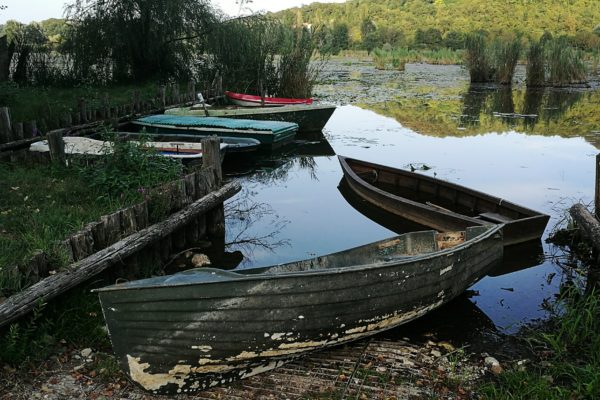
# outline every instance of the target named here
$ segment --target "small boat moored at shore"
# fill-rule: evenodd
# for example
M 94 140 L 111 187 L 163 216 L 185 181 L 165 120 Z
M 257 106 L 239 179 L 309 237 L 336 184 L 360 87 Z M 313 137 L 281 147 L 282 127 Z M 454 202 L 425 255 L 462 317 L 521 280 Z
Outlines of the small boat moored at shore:
M 202 147 L 200 143 L 173 141 L 131 141 L 139 144 L 144 147 L 155 149 L 159 155 L 182 160 L 200 159 L 202 156 Z M 95 156 L 99 156 L 109 154 L 113 152 L 113 143 L 86 137 L 64 137 L 63 140 L 65 144 L 65 154 L 72 154 Z M 32 144 L 29 151 L 40 152 L 49 152 L 49 147 L 47 139 Z M 226 144 L 222 143 L 220 148 L 222 153 L 229 145 Z
M 278 107 L 250 107 L 224 106 L 213 106 L 207 107 L 206 112 L 202 106 L 196 105 L 190 107 L 174 108 L 165 110 L 165 114 L 169 115 L 192 116 L 202 118 L 207 117 L 206 113 L 211 117 L 217 117 L 237 119 L 246 119 L 266 121 L 285 121 L 299 124 L 298 132 L 302 133 L 311 132 L 321 132 L 336 108 L 335 105 L 313 103 L 309 105 L 305 104 L 295 105 L 286 105 Z
M 235 105 L 247 107 L 275 106 L 296 105 L 304 104 L 309 105 L 313 103 L 313 99 L 309 98 L 290 98 L 268 97 L 264 97 L 253 95 L 237 93 L 229 91 L 225 91 L 224 93 L 227 99 Z
M 146 134 L 126 132 L 119 132 L 119 137 L 136 140 L 143 137 L 150 138 L 154 141 L 161 142 L 184 142 L 197 143 L 210 135 L 184 134 Z M 234 137 L 220 136 L 219 138 L 221 143 L 227 145 L 227 153 L 249 153 L 254 152 L 260 147 L 260 141 L 255 139 L 239 137 Z
M 144 130 L 150 135 L 161 134 L 183 134 L 205 136 L 216 135 L 220 137 L 248 138 L 258 140 L 263 147 L 276 148 L 290 143 L 294 138 L 298 129 L 298 125 L 294 123 L 275 121 L 262 121 L 209 117 L 180 116 L 172 115 L 152 115 L 132 121 L 133 129 Z
M 488 273 L 503 257 L 501 225 L 474 226 L 460 232 L 439 233 L 435 231 L 413 232 L 336 253 L 280 265 L 231 271 L 209 268 L 196 269 L 169 276 L 157 277 L 97 289 L 114 350 L 121 367 L 131 380 L 150 392 L 167 394 L 195 392 L 267 371 L 307 352 L 363 338 L 411 321 L 450 301 Z
M 469 226 L 492 224 L 504 224 L 503 234 L 506 246 L 541 238 L 550 216 L 491 195 L 449 182 L 412 172 L 346 157 L 338 156 L 346 181 L 354 192 L 372 204 L 394 214 L 422 225 L 443 231 L 464 229 Z

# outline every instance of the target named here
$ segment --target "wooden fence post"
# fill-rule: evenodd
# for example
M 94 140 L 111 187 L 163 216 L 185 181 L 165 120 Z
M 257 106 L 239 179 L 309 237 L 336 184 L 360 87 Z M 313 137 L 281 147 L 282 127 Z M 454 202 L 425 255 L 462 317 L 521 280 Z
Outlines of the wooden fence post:
M 10 116 L 10 112 L 8 107 L 0 107 L 0 143 L 6 143 L 11 141 L 12 137 L 12 129 Z
M 78 108 L 80 116 L 80 122 L 83 123 L 87 123 L 88 121 L 86 107 L 86 103 L 84 98 L 79 98 L 78 101 Z
M 212 136 L 202 140 L 202 145 L 203 157 L 202 155 L 203 168 L 210 167 L 214 169 L 214 185 L 210 186 L 209 191 L 218 190 L 222 185 L 222 172 L 220 148 L 220 139 L 216 136 Z M 221 204 L 206 214 L 207 233 L 211 238 L 218 240 L 224 238 L 225 234 L 225 221 L 223 204 Z
M 20 122 L 18 123 L 13 124 L 13 136 L 15 141 L 22 140 L 24 139 L 24 136 L 23 123 Z
M 52 131 L 47 134 L 47 139 L 49 147 L 51 160 L 54 162 L 58 162 L 64 165 L 66 160 L 65 147 L 61 130 L 55 130 L 57 131 Z
M 34 120 L 30 120 L 32 121 L 28 121 L 24 122 L 23 126 L 24 130 L 24 136 L 26 139 L 31 138 L 38 136 L 37 125 L 36 121 Z
M 595 214 L 596 218 L 600 218 L 600 152 L 596 157 L 596 164 L 595 187 L 595 200 L 594 204 L 595 210 Z
M 159 106 L 163 108 L 167 107 L 166 106 L 166 87 L 165 85 L 161 85 L 159 88 Z
M 191 79 L 188 83 L 188 101 L 195 101 L 195 96 L 196 98 L 195 91 L 195 82 L 192 80 Z

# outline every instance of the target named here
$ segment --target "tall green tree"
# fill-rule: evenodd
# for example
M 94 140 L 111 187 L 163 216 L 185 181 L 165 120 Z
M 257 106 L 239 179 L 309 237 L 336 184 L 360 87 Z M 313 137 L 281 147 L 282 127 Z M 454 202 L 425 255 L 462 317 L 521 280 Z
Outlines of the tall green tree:
M 194 63 L 197 46 L 203 44 L 202 36 L 207 34 L 217 19 L 208 0 L 78 0 L 67 8 L 68 17 L 72 26 L 65 47 L 72 56 L 75 73 L 81 77 L 92 77 L 101 74 L 105 80 L 119 80 L 132 79 L 136 81 L 143 81 L 151 78 L 181 76 L 188 73 L 190 66 Z

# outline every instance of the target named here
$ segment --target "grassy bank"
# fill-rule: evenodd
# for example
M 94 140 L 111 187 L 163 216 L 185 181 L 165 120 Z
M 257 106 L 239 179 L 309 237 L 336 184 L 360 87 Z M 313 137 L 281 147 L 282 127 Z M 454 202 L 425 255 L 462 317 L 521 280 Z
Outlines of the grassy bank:
M 91 164 L 74 162 L 68 167 L 53 165 L 22 166 L 18 165 L 0 164 L 0 174 L 3 178 L 0 184 L 0 297 L 7 297 L 28 284 L 27 277 L 16 267 L 27 261 L 36 250 L 43 250 L 48 256 L 52 267 L 57 270 L 69 262 L 59 243 L 88 223 L 98 220 L 100 216 L 110 213 L 118 209 L 142 200 L 143 196 L 142 190 L 174 179 L 181 174 L 181 164 L 160 156 L 154 151 L 129 142 L 116 142 L 113 153 L 102 157 Z
M 3 177 L 0 186 L 0 299 L 11 295 L 32 283 L 29 277 L 15 266 L 23 263 L 37 250 L 43 250 L 50 258 L 50 269 L 58 270 L 70 262 L 67 256 L 58 244 L 71 234 L 79 230 L 87 223 L 99 220 L 100 216 L 111 213 L 122 207 L 141 201 L 147 189 L 175 179 L 183 173 L 180 162 L 158 155 L 155 150 L 145 148 L 142 140 L 140 145 L 129 142 L 113 142 L 113 152 L 92 161 L 73 161 L 68 167 L 57 165 L 28 166 L 0 164 L 0 173 Z M 0 329 L 0 360 L 15 366 L 29 360 L 41 360 L 63 341 L 78 346 L 100 346 L 108 344 L 97 296 L 89 293 L 89 287 L 83 285 L 61 296 L 48 304 L 40 304 L 37 310 L 6 328 Z M 150 271 L 155 267 L 146 265 L 143 270 Z M 112 133 L 107 133 L 105 139 L 113 139 Z
M 482 386 L 481 391 L 484 399 L 591 399 L 600 397 L 600 298 L 597 292 L 585 295 L 578 288 L 570 288 L 563 293 L 554 306 L 554 316 L 547 324 L 525 337 L 535 356 L 526 362 L 514 362 L 510 368 L 492 381 Z

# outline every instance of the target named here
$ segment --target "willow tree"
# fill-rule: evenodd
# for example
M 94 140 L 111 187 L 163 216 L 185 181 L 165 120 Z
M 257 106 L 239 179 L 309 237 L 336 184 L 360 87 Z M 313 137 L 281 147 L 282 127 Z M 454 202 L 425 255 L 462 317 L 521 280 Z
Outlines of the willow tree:
M 203 42 L 200 38 L 209 31 L 217 18 L 208 0 L 78 0 L 67 8 L 67 13 L 71 27 L 65 45 L 76 74 L 82 78 L 93 78 L 110 81 L 129 80 L 142 81 L 154 78 L 181 77 L 189 73 Z

